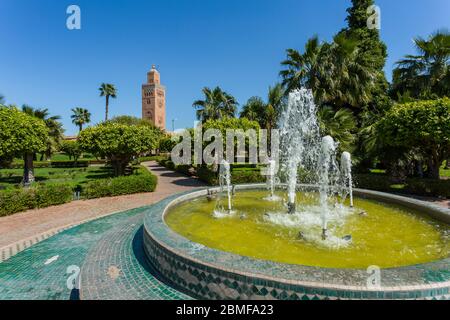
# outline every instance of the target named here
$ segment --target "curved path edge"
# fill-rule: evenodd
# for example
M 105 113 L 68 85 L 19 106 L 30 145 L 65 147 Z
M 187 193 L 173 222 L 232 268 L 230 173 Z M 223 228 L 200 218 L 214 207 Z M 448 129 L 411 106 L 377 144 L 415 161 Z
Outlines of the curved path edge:
M 79 201 L 75 201 L 62 205 L 28 211 L 0 218 L 0 232 L 2 236 L 0 240 L 0 264 L 24 250 L 42 241 L 71 228 L 105 217 L 129 210 L 151 205 L 172 195 L 206 186 L 197 180 L 169 170 L 152 161 L 141 164 L 158 177 L 158 184 L 155 192 Z

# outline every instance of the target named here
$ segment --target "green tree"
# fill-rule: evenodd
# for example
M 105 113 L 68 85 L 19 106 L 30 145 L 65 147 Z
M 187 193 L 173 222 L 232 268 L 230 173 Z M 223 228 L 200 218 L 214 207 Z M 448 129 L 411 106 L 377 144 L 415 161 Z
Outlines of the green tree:
M 317 61 L 322 49 L 322 45 L 316 35 L 308 40 L 302 53 L 294 49 L 287 49 L 287 59 L 281 63 L 286 69 L 281 71 L 279 75 L 283 78 L 282 85 L 286 88 L 286 92 L 291 92 L 292 90 L 304 87 L 314 90 L 317 82 L 318 68 Z
M 283 83 L 288 91 L 301 87 L 305 87 L 312 90 L 317 103 L 321 105 L 327 105 L 332 106 L 337 109 L 344 107 L 349 108 L 359 109 L 371 100 L 371 92 L 377 75 L 373 68 L 367 66 L 360 51 L 358 39 L 341 33 L 335 36 L 332 43 L 320 43 L 316 37 L 309 40 L 306 46 L 305 53 L 301 54 L 295 50 L 291 49 L 288 50 L 288 59 L 281 64 L 288 68 L 279 72 L 283 79 Z
M 240 118 L 246 118 L 250 120 L 255 121 L 259 123 L 260 127 L 265 129 L 270 130 L 276 127 L 276 123 L 283 104 L 285 95 L 284 90 L 281 84 L 278 84 L 273 87 L 269 87 L 267 103 L 263 101 L 260 97 L 251 97 L 244 106 L 240 114 Z
M 5 97 L 4 96 L 0 94 L 0 105 L 3 105 L 5 102 Z
M 348 27 L 342 30 L 341 34 L 348 38 L 352 38 L 358 40 L 358 49 L 361 62 L 374 76 L 374 85 L 372 86 L 370 94 L 373 98 L 359 107 L 371 110 L 384 111 L 392 105 L 387 94 L 388 93 L 389 85 L 384 72 L 387 56 L 387 48 L 384 42 L 381 41 L 379 29 L 373 28 L 371 29 L 367 27 L 367 22 L 373 13 L 368 9 L 375 4 L 375 0 L 352 0 L 352 6 L 347 10 L 348 14 L 347 21 Z
M 428 169 L 428 177 L 439 180 L 440 176 L 439 170 L 442 164 L 450 155 L 450 98 L 437 99 L 439 100 L 422 101 L 395 105 L 377 125 L 378 138 L 384 145 L 388 147 L 401 149 L 403 151 L 414 151 L 421 154 L 422 158 L 425 159 Z
M 241 130 L 245 133 L 248 130 L 254 130 L 258 136 L 260 128 L 258 122 L 250 120 L 246 118 L 237 119 L 239 118 L 225 118 L 220 120 L 210 120 L 206 121 L 203 125 L 203 130 L 204 132 L 210 129 L 219 130 L 222 136 L 223 142 L 224 158 L 226 153 L 227 134 L 227 130 Z M 258 143 L 258 141 L 252 141 L 246 136 L 245 145 L 247 151 L 250 143 Z M 204 147 L 210 143 L 204 142 Z M 214 167 L 214 171 L 218 170 Z M 237 148 L 237 145 L 234 146 Z
M 73 109 L 72 110 L 72 116 L 71 114 L 72 123 L 79 127 L 79 132 L 83 131 L 83 126 L 91 122 L 91 114 L 88 110 L 83 108 L 78 107 Z
M 47 147 L 41 157 L 41 161 L 45 159 L 50 159 L 53 152 L 57 150 L 62 140 L 64 131 L 62 123 L 59 120 L 62 118 L 59 116 L 50 116 L 48 109 L 36 109 L 28 105 L 22 105 L 22 111 L 27 114 L 43 121 L 46 125 L 48 129 L 49 133 L 48 138 L 46 142 Z
M 109 102 L 110 98 L 117 98 L 117 91 L 116 86 L 112 84 L 102 83 L 99 89 L 101 97 L 105 97 L 105 121 L 108 121 L 109 111 Z
M 110 123 L 114 123 L 126 125 L 131 126 L 144 126 L 150 128 L 158 138 L 158 139 L 162 139 L 165 135 L 164 131 L 158 127 L 157 127 L 151 122 L 149 120 L 127 115 L 123 115 L 121 116 L 117 116 L 107 121 Z
M 24 167 L 23 184 L 28 185 L 34 181 L 33 155 L 38 152 L 44 151 L 47 147 L 46 142 L 48 139 L 48 129 L 44 121 L 20 111 L 15 107 L 10 107 L 0 106 L 0 159 L 11 159 L 15 157 L 22 157 L 24 160 Z
M 96 126 L 88 128 L 82 131 L 79 137 L 79 144 L 83 150 L 95 154 L 108 158 L 115 171 L 115 176 L 120 176 L 125 174 L 125 170 L 133 158 L 157 148 L 158 144 L 158 138 L 150 127 L 142 126 L 131 126 L 114 123 L 105 123 Z
M 177 144 L 179 139 L 176 139 L 168 135 L 165 135 L 159 142 L 159 151 L 165 153 L 170 153 Z
M 329 135 L 339 142 L 339 147 L 341 151 L 345 151 L 352 152 L 354 149 L 354 144 L 356 139 L 356 135 L 354 133 L 357 127 L 356 120 L 351 111 L 347 109 L 341 109 L 336 112 L 330 106 L 325 106 L 320 109 L 318 115 L 321 132 L 322 135 Z
M 224 91 L 220 87 L 216 87 L 213 91 L 209 88 L 205 87 L 202 91 L 204 95 L 204 100 L 198 100 L 193 103 L 193 107 L 196 109 L 197 119 L 202 121 L 206 121 L 210 119 L 217 120 L 222 119 L 228 117 L 234 117 L 235 115 L 238 104 L 235 98 L 231 95 Z
M 402 98 L 406 95 L 415 98 L 429 98 L 435 96 L 439 97 L 450 96 L 450 33 L 447 31 L 439 31 L 432 35 L 427 39 L 417 37 L 414 41 L 417 52 L 417 55 L 408 55 L 403 59 L 397 62 L 397 66 L 393 72 L 393 78 L 392 93 L 394 97 Z
M 77 141 L 62 141 L 60 148 L 60 152 L 61 151 L 67 155 L 68 155 L 70 160 L 74 159 L 74 161 L 77 161 L 80 157 L 82 155 L 82 151 L 80 145 Z

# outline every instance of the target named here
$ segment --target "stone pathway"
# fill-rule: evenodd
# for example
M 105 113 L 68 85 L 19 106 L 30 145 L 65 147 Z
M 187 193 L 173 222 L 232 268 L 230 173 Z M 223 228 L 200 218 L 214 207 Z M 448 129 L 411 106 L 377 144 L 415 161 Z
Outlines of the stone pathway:
M 122 300 L 155 299 L 192 299 L 162 282 L 145 260 L 142 243 L 142 229 L 143 219 L 150 206 L 142 206 L 146 203 L 152 203 L 203 186 L 199 181 L 172 172 L 153 163 L 144 164 L 160 178 L 156 193 L 104 199 L 94 203 L 109 208 L 109 212 L 101 208 L 93 213 L 98 215 L 89 216 L 93 211 L 86 210 L 86 202 L 90 203 L 89 207 L 95 205 L 90 201 L 81 201 L 52 208 L 19 214 L 19 218 L 9 217 L 0 220 L 0 225 L 5 229 L 6 221 L 22 233 L 30 235 L 20 223 L 30 222 L 33 230 L 43 230 L 50 225 L 60 227 L 67 222 L 77 225 L 40 242 L 0 263 L 0 300 L 75 300 L 79 299 L 94 300 L 100 299 L 105 300 L 118 299 Z M 71 289 L 68 285 L 72 272 L 80 275 L 79 288 Z M 39 223 L 31 215 L 42 211 L 45 218 L 53 218 L 61 224 L 56 224 L 52 221 L 43 221 Z M 55 212 L 58 207 L 63 215 L 71 215 L 70 207 L 83 213 L 77 212 L 68 220 Z M 139 206 L 140 208 L 124 211 L 127 206 Z M 89 222 L 79 221 L 85 218 L 84 214 L 88 214 Z M 112 210 L 122 212 L 112 215 Z
M 83 201 L 76 201 L 66 204 L 42 209 L 32 210 L 5 217 L 0 217 L 0 253 L 7 247 L 13 245 L 13 253 L 35 243 L 41 239 L 45 238 L 69 227 L 101 217 L 120 212 L 149 205 L 159 201 L 167 197 L 172 194 L 187 191 L 204 186 L 202 182 L 168 170 L 160 166 L 155 162 L 147 162 L 142 164 L 154 173 L 158 178 L 158 184 L 155 192 L 89 200 Z

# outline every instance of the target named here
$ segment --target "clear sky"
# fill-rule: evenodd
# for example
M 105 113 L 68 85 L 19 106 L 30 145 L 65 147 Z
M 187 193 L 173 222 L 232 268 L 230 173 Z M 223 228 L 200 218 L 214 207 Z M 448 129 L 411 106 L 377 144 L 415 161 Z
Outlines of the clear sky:
M 92 111 L 94 124 L 104 118 L 104 99 L 99 97 L 98 88 L 102 82 L 114 83 L 118 89 L 118 99 L 111 101 L 110 114 L 141 116 L 141 87 L 152 64 L 156 64 L 160 70 L 163 84 L 167 86 L 167 125 L 170 130 L 172 119 L 177 119 L 176 128 L 191 127 L 195 119 L 192 102 L 202 97 L 201 89 L 206 86 L 219 86 L 236 97 L 241 104 L 254 95 L 265 97 L 269 86 L 279 81 L 280 62 L 285 58 L 285 48 L 302 49 L 306 40 L 314 34 L 327 41 L 345 25 L 346 10 L 351 0 L 90 0 L 0 0 L 0 93 L 6 97 L 6 102 L 21 105 L 26 103 L 36 107 L 47 107 L 52 114 L 62 115 L 67 135 L 75 134 L 78 130 L 70 121 L 70 109 L 79 106 Z M 393 63 L 407 53 L 414 53 L 412 38 L 417 35 L 426 36 L 438 29 L 450 28 L 450 0 L 378 0 L 382 15 L 382 38 L 388 46 L 389 54 L 386 72 L 390 80 Z M 72 4 L 80 5 L 82 12 L 82 30 L 69 32 L 66 27 L 66 8 Z

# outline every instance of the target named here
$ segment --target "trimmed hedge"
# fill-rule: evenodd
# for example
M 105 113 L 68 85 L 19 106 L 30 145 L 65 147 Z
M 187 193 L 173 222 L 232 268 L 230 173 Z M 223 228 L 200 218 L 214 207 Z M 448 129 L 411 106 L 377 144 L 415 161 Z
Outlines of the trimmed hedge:
M 129 176 L 118 177 L 114 178 L 91 181 L 87 185 L 83 187 L 82 194 L 82 198 L 90 199 L 123 195 L 148 192 L 152 192 L 155 190 L 157 183 L 157 177 L 152 174 L 144 167 L 139 168 L 137 173 Z
M 234 170 L 231 175 L 231 183 L 234 184 L 264 183 L 268 180 L 266 177 L 261 175 L 261 170 L 256 168 L 248 168 L 240 167 Z M 210 185 L 219 185 L 218 173 L 216 173 L 206 166 L 202 166 L 197 169 L 197 175 L 199 179 L 205 182 Z
M 385 175 L 373 174 L 358 174 L 354 176 L 355 185 L 359 188 L 387 192 L 402 193 L 412 195 L 433 197 L 450 198 L 450 180 L 437 180 L 429 179 L 409 178 L 402 185 L 391 181 L 389 177 Z
M 70 202 L 73 196 L 73 190 L 69 184 L 41 184 L 26 188 L 9 189 L 0 192 L 0 216 L 5 216 L 30 209 L 43 208 L 55 205 L 58 205 Z
M 214 186 L 219 184 L 219 181 L 217 173 L 216 173 L 211 170 L 206 166 L 205 167 L 204 165 L 197 168 L 197 175 L 199 179 L 210 185 Z
M 141 157 L 138 159 L 140 163 L 141 162 L 156 161 L 158 162 L 163 160 L 167 160 L 167 157 L 165 156 L 148 156 L 146 157 Z
M 66 160 L 64 161 L 34 161 L 33 164 L 34 168 L 84 168 L 89 166 L 90 165 L 90 161 L 86 160 L 70 161 L 72 160 Z M 23 169 L 24 167 L 24 163 L 22 162 L 12 162 L 8 167 L 8 169 Z

